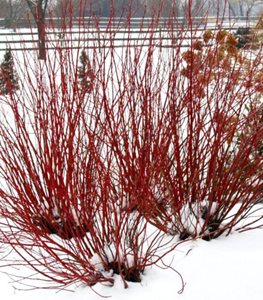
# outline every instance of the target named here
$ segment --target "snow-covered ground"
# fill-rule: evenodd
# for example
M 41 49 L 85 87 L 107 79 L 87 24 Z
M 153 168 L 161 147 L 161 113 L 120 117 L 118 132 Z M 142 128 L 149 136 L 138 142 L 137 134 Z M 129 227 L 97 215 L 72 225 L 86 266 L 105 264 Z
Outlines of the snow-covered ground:
M 187 242 L 179 246 L 170 255 L 165 258 L 164 264 L 171 267 L 165 270 L 162 264 L 146 270 L 141 283 L 129 283 L 129 289 L 124 289 L 120 279 L 117 277 L 114 287 L 109 287 L 98 284 L 94 287 L 95 291 L 103 296 L 110 297 L 115 300 L 142 300 L 146 299 L 153 300 L 172 300 L 176 299 L 183 300 L 220 300 L 224 299 L 239 300 L 261 300 L 263 296 L 263 286 L 262 282 L 263 268 L 263 245 L 262 230 L 258 229 L 241 233 L 236 232 L 227 237 L 221 237 L 216 240 L 208 242 L 202 240 Z M 21 291 L 20 288 L 26 288 L 14 282 L 5 274 L 0 274 L 1 286 L 1 299 L 17 300 L 42 300 L 46 299 L 59 300 L 76 300 L 83 299 L 96 300 L 101 298 L 88 287 L 83 286 L 71 287 L 69 291 L 45 290 L 38 289 L 30 291 Z M 174 270 L 178 271 L 182 276 L 185 284 L 183 293 L 179 293 L 182 288 L 180 276 Z M 11 269 L 1 269 L 19 275 L 22 271 Z

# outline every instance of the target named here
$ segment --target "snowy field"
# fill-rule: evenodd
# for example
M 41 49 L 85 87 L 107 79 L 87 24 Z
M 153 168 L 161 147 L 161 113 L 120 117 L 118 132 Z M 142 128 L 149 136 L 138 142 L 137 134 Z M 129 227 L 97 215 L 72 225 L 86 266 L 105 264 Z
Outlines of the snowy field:
M 97 293 L 105 297 L 110 297 L 110 299 L 119 300 L 125 299 L 130 300 L 159 300 L 163 299 L 168 300 L 220 300 L 224 299 L 239 300 L 261 300 L 263 296 L 263 287 L 262 283 L 263 267 L 263 245 L 262 230 L 258 229 L 241 233 L 236 232 L 227 237 L 221 237 L 215 240 L 208 242 L 201 240 L 187 242 L 179 246 L 170 255 L 166 257 L 164 263 L 146 270 L 141 283 L 129 283 L 129 289 L 124 289 L 122 284 L 120 278 L 116 278 L 115 287 L 109 287 L 98 284 L 94 287 L 94 291 L 87 287 L 81 286 L 75 287 L 71 286 L 69 291 L 41 290 L 22 291 L 26 286 L 20 285 L 4 274 L 0 274 L 1 286 L 1 299 L 18 300 L 42 300 L 46 299 L 59 300 L 75 300 L 84 299 L 95 300 L 102 299 Z M 23 270 L 10 268 L 4 270 L 17 275 L 22 275 Z M 182 285 L 180 277 L 175 271 L 179 271 L 184 281 L 184 291 L 181 293 Z M 170 266 L 165 270 L 165 265 Z

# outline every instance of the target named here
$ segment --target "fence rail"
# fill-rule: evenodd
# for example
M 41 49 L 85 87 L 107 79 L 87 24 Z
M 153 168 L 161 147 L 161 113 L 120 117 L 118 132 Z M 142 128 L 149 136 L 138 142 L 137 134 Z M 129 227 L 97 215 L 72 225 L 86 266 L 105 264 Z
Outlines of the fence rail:
M 72 23 L 73 26 L 86 25 L 104 28 L 108 27 L 109 25 L 118 27 L 127 25 L 127 18 L 123 17 L 118 17 L 110 19 L 106 17 L 86 17 L 82 18 L 74 18 L 72 20 L 65 18 L 46 18 L 46 23 L 54 26 L 58 26 L 63 23 Z M 206 17 L 195 17 L 190 20 L 194 24 L 218 23 L 222 23 L 226 21 L 231 23 L 240 22 L 248 22 L 248 23 L 256 21 L 259 17 L 251 16 L 228 16 L 221 17 L 213 16 Z M 147 27 L 151 24 L 157 22 L 150 17 L 140 18 L 130 18 L 128 24 L 130 28 L 136 28 Z M 16 28 L 32 28 L 34 25 L 34 20 L 33 20 L 27 18 L 25 19 L 16 20 L 15 24 Z M 171 22 L 171 19 L 163 17 L 157 20 L 158 26 L 165 26 L 166 24 Z M 177 17 L 174 23 L 181 26 L 187 24 L 187 19 L 183 17 Z M 0 28 L 5 28 L 6 24 L 6 18 L 0 18 Z

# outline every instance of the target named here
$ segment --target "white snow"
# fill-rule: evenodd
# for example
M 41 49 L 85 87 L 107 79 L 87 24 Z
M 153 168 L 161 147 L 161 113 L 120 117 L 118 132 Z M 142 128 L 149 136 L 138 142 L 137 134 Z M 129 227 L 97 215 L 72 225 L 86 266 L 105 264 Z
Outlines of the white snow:
M 39 289 L 27 291 L 19 290 L 28 288 L 18 283 L 20 282 L 14 282 L 5 274 L 0 274 L 1 286 L 1 299 L 18 300 L 29 300 L 34 299 L 43 300 L 47 299 L 58 300 L 75 300 L 84 299 L 95 300 L 102 299 L 98 294 L 105 296 L 109 296 L 115 300 L 121 300 L 125 298 L 127 300 L 143 300 L 147 299 L 156 300 L 172 300 L 176 299 L 185 300 L 220 300 L 224 299 L 239 300 L 261 300 L 263 295 L 262 274 L 263 276 L 263 245 L 262 230 L 257 229 L 241 233 L 235 232 L 227 237 L 223 236 L 215 240 L 208 242 L 201 240 L 186 242 L 180 245 L 157 266 L 147 269 L 142 279 L 142 283 L 128 283 L 128 289 L 124 289 L 120 278 L 115 275 L 115 283 L 113 287 L 98 284 L 93 287 L 93 292 L 89 287 L 81 286 L 71 286 L 68 291 L 48 290 Z M 24 270 L 14 269 L 9 267 L 0 270 L 3 272 L 15 273 L 17 275 L 23 274 Z M 180 272 L 185 284 L 184 291 L 180 293 L 182 286 L 181 277 L 175 272 Z M 94 257 L 94 261 L 99 262 L 100 259 Z

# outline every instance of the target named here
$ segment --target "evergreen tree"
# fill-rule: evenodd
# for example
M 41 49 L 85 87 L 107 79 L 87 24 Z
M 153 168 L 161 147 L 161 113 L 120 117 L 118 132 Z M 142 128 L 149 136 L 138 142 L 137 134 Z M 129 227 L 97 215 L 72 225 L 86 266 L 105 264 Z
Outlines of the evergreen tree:
M 90 61 L 87 54 L 85 50 L 82 50 L 80 57 L 80 65 L 78 68 L 78 82 L 81 89 L 83 93 L 89 93 L 92 91 L 94 79 L 95 77 Z
M 2 62 L 1 61 L 0 70 L 0 94 L 8 94 L 13 92 L 18 89 L 19 89 L 18 80 L 18 76 L 15 70 L 14 65 L 13 57 L 10 49 L 7 49 Z

